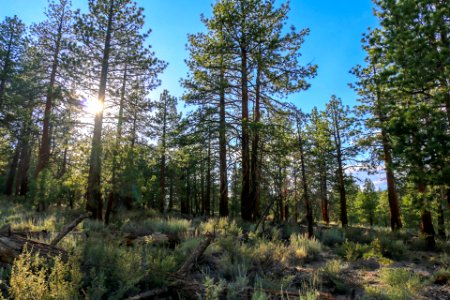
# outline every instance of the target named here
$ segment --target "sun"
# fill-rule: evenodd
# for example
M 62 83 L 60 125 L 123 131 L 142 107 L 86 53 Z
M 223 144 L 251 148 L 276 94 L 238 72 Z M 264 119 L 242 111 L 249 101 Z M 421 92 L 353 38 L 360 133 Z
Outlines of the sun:
M 91 98 L 89 97 L 86 102 L 86 110 L 88 113 L 95 114 L 100 113 L 103 109 L 104 107 L 102 102 L 95 98 Z

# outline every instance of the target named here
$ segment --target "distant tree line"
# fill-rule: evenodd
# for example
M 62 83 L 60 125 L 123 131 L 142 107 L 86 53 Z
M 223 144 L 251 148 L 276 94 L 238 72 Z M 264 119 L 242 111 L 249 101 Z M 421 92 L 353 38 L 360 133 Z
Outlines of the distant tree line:
M 158 99 L 149 99 L 148 93 L 160 85 L 158 76 L 168 64 L 157 58 L 148 45 L 142 9 L 133 0 L 90 0 L 86 14 L 72 8 L 69 0 L 49 1 L 45 21 L 27 27 L 17 16 L 5 18 L 0 25 L 0 182 L 5 195 L 23 196 L 41 211 L 52 205 L 84 206 L 97 219 L 107 223 L 120 207 L 154 209 L 162 213 L 176 210 L 185 215 L 230 216 L 253 222 L 269 217 L 276 221 L 304 221 L 308 226 L 308 234 L 312 237 L 314 221 L 338 222 L 344 227 L 352 223 L 387 226 L 397 230 L 403 227 L 420 227 L 430 246 L 434 246 L 436 235 L 445 236 L 445 222 L 450 210 L 450 170 L 449 7 L 444 0 L 410 1 L 376 0 L 374 6 L 380 25 L 363 36 L 366 63 L 351 70 L 357 80 L 350 85 L 358 92 L 360 105 L 350 108 L 333 95 L 323 110 L 315 108 L 307 114 L 283 98 L 309 88 L 308 80 L 317 75 L 317 65 L 301 63 L 301 47 L 310 30 L 287 27 L 289 2 L 277 6 L 274 0 L 222 0 L 215 2 L 211 18 L 201 17 L 206 30 L 188 36 L 188 74 L 180 81 L 185 90 L 182 100 L 188 105 L 186 116 L 180 114 L 178 99 L 165 90 Z M 387 189 L 382 193 L 367 179 L 361 189 L 351 174 L 363 170 L 371 171 L 382 168 L 385 172 Z

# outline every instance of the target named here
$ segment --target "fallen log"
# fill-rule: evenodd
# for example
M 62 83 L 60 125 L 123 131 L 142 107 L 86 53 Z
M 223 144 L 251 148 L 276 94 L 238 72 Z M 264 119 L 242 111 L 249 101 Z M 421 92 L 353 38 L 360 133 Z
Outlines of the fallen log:
M 63 261 L 66 261 L 68 257 L 67 252 L 63 250 L 50 245 L 30 240 L 18 235 L 12 233 L 9 235 L 0 235 L 0 262 L 8 264 L 12 264 L 17 257 L 26 249 L 33 254 L 38 254 L 43 257 L 51 257 L 60 256 Z
M 168 288 L 157 288 L 137 295 L 132 297 L 127 298 L 124 300 L 139 300 L 150 299 L 153 297 L 159 296 L 163 294 L 168 292 Z
M 52 246 L 56 246 L 59 242 L 62 239 L 71 231 L 82 221 L 87 218 L 88 218 L 93 214 L 90 212 L 83 214 L 76 218 L 73 222 L 69 224 L 52 240 L 50 244 Z
M 176 296 L 182 296 L 183 299 L 198 299 L 198 296 L 202 289 L 202 285 L 194 280 L 190 280 L 187 278 L 190 271 L 195 264 L 201 256 L 205 251 L 212 241 L 214 237 L 212 234 L 208 234 L 204 240 L 203 240 L 175 273 L 169 274 L 169 278 L 173 281 L 169 284 L 169 288 L 160 288 L 148 291 L 134 296 L 126 299 L 129 300 L 136 300 L 151 299 L 158 296 L 168 292 L 177 292 Z
M 210 244 L 213 238 L 213 234 L 208 234 L 206 239 L 201 242 L 194 251 L 186 260 L 180 268 L 176 273 L 176 275 L 178 275 L 182 277 L 186 276 L 193 266 L 204 252 Z

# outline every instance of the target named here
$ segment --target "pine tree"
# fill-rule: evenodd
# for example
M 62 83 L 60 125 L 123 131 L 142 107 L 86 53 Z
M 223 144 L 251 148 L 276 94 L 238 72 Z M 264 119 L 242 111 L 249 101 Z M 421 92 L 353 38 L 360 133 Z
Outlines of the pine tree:
M 12 17 L 6 17 L 4 21 L 0 25 L 0 111 L 3 119 L 5 113 L 3 105 L 4 105 L 5 95 L 7 88 L 7 83 L 12 81 L 17 72 L 20 65 L 20 61 L 25 49 L 26 40 L 25 35 L 25 24 L 16 16 Z
M 345 183 L 345 173 L 346 163 L 348 163 L 350 159 L 356 155 L 356 150 L 355 145 L 352 145 L 351 138 L 354 134 L 354 119 L 350 116 L 350 111 L 348 107 L 344 107 L 340 99 L 333 95 L 330 101 L 327 105 L 327 115 L 329 119 L 330 128 L 333 145 L 333 150 L 337 168 L 336 169 L 337 187 L 338 187 L 340 203 L 340 218 L 341 224 L 344 228 L 348 225 L 347 204 L 347 199 Z
M 124 49 L 129 49 L 141 45 L 147 34 L 140 33 L 144 22 L 142 8 L 138 8 L 132 0 L 89 0 L 89 13 L 81 15 L 77 14 L 76 32 L 82 42 L 82 46 L 85 54 L 89 77 L 98 79 L 98 95 L 97 100 L 100 106 L 104 107 L 107 91 L 108 79 L 115 68 L 126 60 Z M 87 193 L 87 210 L 92 212 L 95 219 L 102 219 L 101 173 L 103 109 L 95 114 L 89 173 Z M 93 81 L 86 84 L 93 86 Z
M 64 64 L 68 64 L 69 56 L 68 58 L 70 39 L 72 36 L 72 14 L 70 6 L 71 4 L 69 0 L 50 1 L 46 12 L 47 20 L 33 27 L 32 30 L 33 35 L 37 40 L 36 42 L 38 51 L 42 52 L 41 56 L 46 59 L 41 62 L 41 66 L 48 74 L 47 89 L 44 114 L 41 140 L 35 174 L 36 179 L 42 170 L 48 166 L 50 158 L 50 144 L 52 140 L 50 126 L 52 111 L 55 99 L 62 88 L 61 83 L 65 81 L 61 76 L 61 70 Z
M 166 179 L 167 157 L 169 146 L 171 142 L 170 138 L 177 126 L 181 116 L 177 112 L 177 99 L 169 94 L 167 90 L 164 90 L 160 97 L 159 101 L 154 103 L 155 113 L 154 117 L 153 134 L 158 140 L 158 154 L 160 158 L 159 165 L 159 190 L 157 207 L 161 213 L 165 211 L 166 195 Z

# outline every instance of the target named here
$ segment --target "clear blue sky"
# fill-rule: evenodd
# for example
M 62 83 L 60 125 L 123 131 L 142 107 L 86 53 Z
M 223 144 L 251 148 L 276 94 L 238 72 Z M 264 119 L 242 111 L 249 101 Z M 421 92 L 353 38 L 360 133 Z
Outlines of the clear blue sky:
M 378 23 L 372 12 L 372 0 L 347 0 L 343 1 L 329 0 L 291 0 L 291 10 L 289 16 L 288 25 L 295 25 L 297 29 L 309 27 L 312 33 L 306 38 L 302 51 L 304 64 L 310 62 L 318 65 L 318 76 L 310 81 L 311 85 L 310 89 L 291 96 L 287 98 L 308 113 L 314 105 L 322 109 L 333 93 L 342 98 L 345 104 L 352 105 L 356 104 L 356 94 L 347 85 L 355 79 L 348 71 L 357 64 L 363 64 L 364 53 L 361 47 L 362 33 L 366 32 L 368 27 L 375 27 Z M 194 33 L 205 30 L 200 20 L 200 14 L 211 15 L 211 7 L 215 0 L 137 0 L 138 4 L 145 8 L 146 22 L 145 27 L 153 29 L 149 41 L 158 58 L 165 60 L 170 64 L 161 78 L 162 86 L 150 94 L 154 100 L 163 89 L 168 89 L 172 95 L 179 97 L 184 93 L 179 83 L 180 78 L 186 76 L 187 70 L 184 61 L 189 56 L 185 49 L 188 33 Z M 43 12 L 47 4 L 47 0 L 0 0 L 0 19 L 17 14 L 27 25 L 44 20 Z M 79 8 L 84 12 L 87 8 L 87 0 L 72 0 L 74 9 Z M 370 176 L 377 186 L 384 187 L 382 180 L 377 176 Z M 361 174 L 357 176 L 361 178 L 368 176 Z M 277 0 L 278 4 L 283 1 Z
M 311 62 L 319 66 L 317 77 L 311 81 L 312 86 L 309 90 L 293 95 L 288 98 L 307 112 L 314 106 L 323 107 L 333 93 L 342 98 L 343 102 L 352 105 L 356 102 L 356 94 L 348 87 L 348 83 L 354 80 L 349 70 L 358 63 L 363 63 L 364 54 L 360 43 L 362 35 L 368 28 L 376 26 L 376 19 L 372 14 L 372 0 L 347 0 L 343 1 L 327 0 L 292 0 L 288 24 L 295 25 L 298 29 L 308 27 L 312 31 L 306 39 L 302 50 L 304 63 Z M 184 61 L 188 56 L 185 47 L 188 33 L 195 33 L 205 29 L 200 21 L 200 14 L 210 15 L 213 1 L 209 0 L 137 0 L 138 4 L 145 8 L 146 22 L 146 27 L 153 30 L 149 42 L 159 58 L 169 62 L 169 66 L 161 77 L 162 85 L 158 90 L 152 93 L 153 98 L 163 89 L 168 89 L 174 96 L 181 96 L 183 91 L 179 84 L 179 78 L 186 76 L 187 70 Z M 0 19 L 17 14 L 27 25 L 44 20 L 43 12 L 47 4 L 47 0 L 0 0 Z M 87 9 L 87 0 L 73 0 L 73 8 Z

